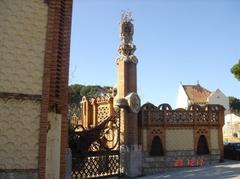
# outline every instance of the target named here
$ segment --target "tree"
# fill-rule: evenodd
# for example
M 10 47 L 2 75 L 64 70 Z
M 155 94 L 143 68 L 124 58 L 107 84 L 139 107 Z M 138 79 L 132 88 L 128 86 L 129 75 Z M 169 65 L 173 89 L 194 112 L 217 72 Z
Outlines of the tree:
M 240 99 L 230 96 L 229 99 L 229 106 L 231 111 L 234 112 L 238 113 L 240 110 Z
M 75 84 L 74 85 L 70 85 L 68 88 L 68 102 L 69 104 L 76 103 L 74 104 L 79 104 L 80 101 L 83 95 L 81 94 L 81 90 L 84 86 L 83 85 Z
M 98 85 L 91 85 L 87 86 L 78 84 L 73 84 L 68 87 L 68 103 L 69 105 L 74 104 L 79 105 L 80 102 L 83 96 L 85 96 L 89 98 L 103 95 L 109 93 L 111 88 L 107 86 L 102 87 Z
M 237 65 L 236 63 L 231 69 L 231 73 L 234 74 L 235 78 L 239 80 L 240 82 L 240 59 Z
M 71 120 L 74 114 L 78 116 L 79 118 L 81 109 L 80 102 L 81 101 L 83 96 L 85 96 L 88 98 L 90 98 L 105 95 L 110 93 L 111 91 L 111 87 L 106 86 L 102 87 L 98 85 L 91 85 L 87 86 L 79 84 L 73 84 L 68 86 L 68 119 L 71 124 Z M 69 131 L 71 131 L 74 129 L 70 127 L 72 126 L 70 123 L 69 127 L 70 125 Z

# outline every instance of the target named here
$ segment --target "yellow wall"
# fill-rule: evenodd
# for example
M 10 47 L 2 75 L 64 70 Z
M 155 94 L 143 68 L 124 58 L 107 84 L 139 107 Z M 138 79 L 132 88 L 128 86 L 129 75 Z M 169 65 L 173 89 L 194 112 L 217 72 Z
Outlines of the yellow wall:
M 38 168 L 38 153 L 39 131 L 39 121 L 40 117 L 39 115 L 40 107 L 40 103 L 26 100 L 23 101 L 11 99 L 6 101 L 0 98 L 0 160 L 0 169 L 31 169 Z
M 42 94 L 42 84 L 43 68 L 45 44 L 47 21 L 48 7 L 44 0 L 0 0 L 0 46 L 0 92 L 9 92 L 33 94 Z
M 167 129 L 166 132 L 166 149 L 167 151 L 182 150 L 193 150 L 194 148 L 194 142 L 193 129 Z
M 211 145 L 211 149 L 219 149 L 218 142 L 218 129 L 211 129 L 210 136 Z
M 142 143 L 143 151 L 147 151 L 147 143 L 148 145 L 147 136 L 147 129 L 143 128 L 145 129 L 142 129 Z

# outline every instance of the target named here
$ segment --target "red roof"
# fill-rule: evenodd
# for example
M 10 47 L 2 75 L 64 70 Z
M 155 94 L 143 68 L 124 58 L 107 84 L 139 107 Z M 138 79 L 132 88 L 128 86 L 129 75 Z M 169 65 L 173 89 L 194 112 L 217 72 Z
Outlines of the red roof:
M 183 85 L 183 87 L 188 97 L 191 102 L 191 103 L 198 104 L 203 104 L 207 103 L 207 99 L 210 95 L 212 93 L 208 90 L 204 88 L 198 84 L 196 85 Z

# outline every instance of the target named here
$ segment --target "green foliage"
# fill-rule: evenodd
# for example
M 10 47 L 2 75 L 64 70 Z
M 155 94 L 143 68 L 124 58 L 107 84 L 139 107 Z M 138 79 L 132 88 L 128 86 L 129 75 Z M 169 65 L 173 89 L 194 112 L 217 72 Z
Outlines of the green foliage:
M 240 99 L 230 96 L 229 98 L 229 102 L 230 110 L 233 112 L 240 112 Z
M 68 88 L 68 102 L 69 104 L 76 103 L 74 104 L 79 104 L 80 101 L 82 97 L 81 92 L 82 87 L 83 89 L 83 85 L 75 84 L 74 85 L 70 85 Z
M 78 84 L 73 84 L 68 87 L 68 104 L 70 104 L 70 105 L 74 103 L 78 105 L 80 102 L 83 96 L 85 96 L 89 98 L 98 96 L 99 95 L 102 93 L 107 93 L 109 90 L 111 88 L 106 86 L 102 87 L 98 85 L 91 85 L 87 86 Z
M 239 63 L 234 65 L 231 69 L 231 73 L 234 74 L 235 78 L 239 80 L 240 82 L 240 61 L 239 59 Z

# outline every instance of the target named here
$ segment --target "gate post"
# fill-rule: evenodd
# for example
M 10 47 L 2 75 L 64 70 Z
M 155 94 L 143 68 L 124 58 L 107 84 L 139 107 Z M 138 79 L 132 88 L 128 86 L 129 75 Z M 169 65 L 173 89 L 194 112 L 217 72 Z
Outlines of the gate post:
M 121 43 L 118 50 L 119 56 L 116 61 L 117 67 L 117 94 L 114 101 L 116 106 L 121 107 L 120 116 L 120 149 L 121 167 L 123 167 L 124 172 L 127 176 L 132 177 L 140 176 L 142 173 L 142 147 L 138 143 L 138 129 L 137 120 L 138 116 L 137 114 L 140 108 L 140 99 L 137 94 L 137 65 L 138 61 L 136 56 L 134 54 L 136 48 L 132 41 L 132 37 L 134 32 L 134 28 L 132 22 L 133 21 L 130 12 L 122 15 L 120 26 L 120 31 Z
M 142 151 L 141 146 L 137 145 L 121 145 L 120 150 L 120 160 L 121 158 L 120 164 L 123 169 L 123 173 L 127 176 L 130 177 L 134 177 L 141 176 L 142 174 Z

